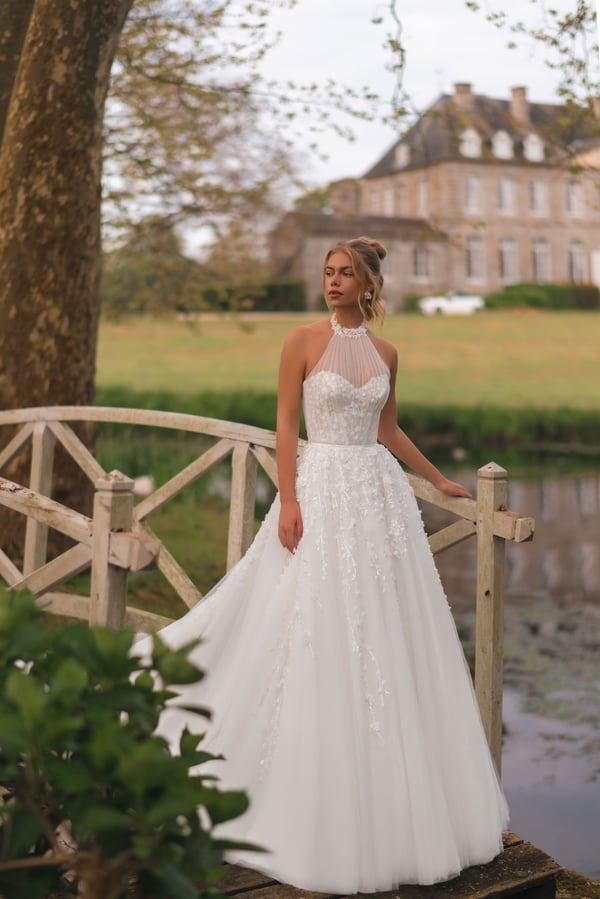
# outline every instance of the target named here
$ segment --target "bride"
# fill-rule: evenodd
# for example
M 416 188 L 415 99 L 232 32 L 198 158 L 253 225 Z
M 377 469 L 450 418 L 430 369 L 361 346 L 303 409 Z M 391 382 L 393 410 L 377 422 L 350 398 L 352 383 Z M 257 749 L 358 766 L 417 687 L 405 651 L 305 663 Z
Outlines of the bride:
M 220 835 L 260 844 L 267 853 L 232 852 L 229 859 L 306 890 L 346 893 L 390 890 L 404 883 L 430 884 L 456 876 L 464 867 L 487 862 L 501 851 L 507 808 L 487 745 L 458 636 L 430 551 L 414 496 L 398 459 L 448 495 L 468 498 L 466 489 L 441 475 L 397 426 L 395 396 L 397 357 L 393 346 L 370 331 L 367 324 L 383 317 L 381 261 L 387 253 L 380 243 L 363 237 L 338 243 L 326 255 L 322 284 L 332 318 L 293 329 L 284 344 L 280 368 L 277 431 L 278 494 L 248 553 L 195 608 L 160 633 L 174 648 L 202 636 L 191 658 L 208 674 L 200 684 L 182 688 L 181 705 L 207 704 L 214 714 L 202 747 L 223 754 L 226 760 L 210 763 L 226 788 L 246 788 L 251 799 L 247 813 L 220 829 Z M 161 719 L 160 730 L 176 747 L 183 726 L 192 728 L 194 716 L 175 703 Z M 305 414 L 308 442 L 297 459 L 300 406 Z

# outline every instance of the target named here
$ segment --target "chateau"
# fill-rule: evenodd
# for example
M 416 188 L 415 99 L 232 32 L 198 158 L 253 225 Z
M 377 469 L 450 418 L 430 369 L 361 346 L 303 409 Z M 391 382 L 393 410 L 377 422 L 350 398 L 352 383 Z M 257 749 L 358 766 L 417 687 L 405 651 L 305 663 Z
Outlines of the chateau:
M 386 295 L 389 310 L 401 309 L 407 294 L 461 292 L 485 294 L 515 282 L 600 282 L 600 99 L 591 110 L 528 101 L 525 87 L 512 87 L 510 99 L 497 99 L 473 93 L 470 84 L 459 83 L 451 96 L 443 94 L 362 178 L 337 181 L 330 185 L 330 206 L 327 212 L 289 212 L 279 223 L 271 239 L 271 263 L 275 277 L 300 279 L 306 282 L 308 308 L 316 308 L 321 292 L 321 267 L 324 254 L 335 239 L 363 234 L 381 239 L 390 253 L 385 263 Z

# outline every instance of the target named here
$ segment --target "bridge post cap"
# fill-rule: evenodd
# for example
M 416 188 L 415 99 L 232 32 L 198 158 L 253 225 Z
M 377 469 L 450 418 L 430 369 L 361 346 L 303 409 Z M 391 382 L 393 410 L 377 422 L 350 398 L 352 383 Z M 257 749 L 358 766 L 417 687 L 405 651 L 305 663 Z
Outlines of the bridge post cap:
M 95 482 L 95 486 L 96 490 L 110 492 L 123 492 L 132 491 L 134 486 L 134 481 L 130 478 L 117 470 L 113 470 L 99 478 Z
M 494 480 L 507 479 L 507 472 L 508 471 L 493 461 L 478 469 L 477 474 L 478 478 Z

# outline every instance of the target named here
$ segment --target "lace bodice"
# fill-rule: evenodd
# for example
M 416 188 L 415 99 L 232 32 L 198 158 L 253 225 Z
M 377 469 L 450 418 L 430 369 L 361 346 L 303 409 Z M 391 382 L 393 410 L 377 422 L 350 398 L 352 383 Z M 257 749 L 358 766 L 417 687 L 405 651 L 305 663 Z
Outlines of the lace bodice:
M 376 442 L 380 414 L 388 396 L 390 387 L 390 372 L 368 335 L 366 325 L 351 329 L 341 327 L 333 314 L 331 321 L 333 333 L 321 357 L 303 383 L 303 406 L 309 442 L 346 445 L 371 444 Z

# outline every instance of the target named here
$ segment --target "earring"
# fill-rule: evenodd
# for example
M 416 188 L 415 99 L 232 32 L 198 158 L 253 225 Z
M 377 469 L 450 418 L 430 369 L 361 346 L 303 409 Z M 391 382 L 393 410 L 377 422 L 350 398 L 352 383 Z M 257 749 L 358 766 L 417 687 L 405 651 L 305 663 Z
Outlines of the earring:
M 368 301 L 372 300 L 373 297 L 371 292 L 370 291 L 366 291 L 364 294 L 364 298 L 367 302 Z

